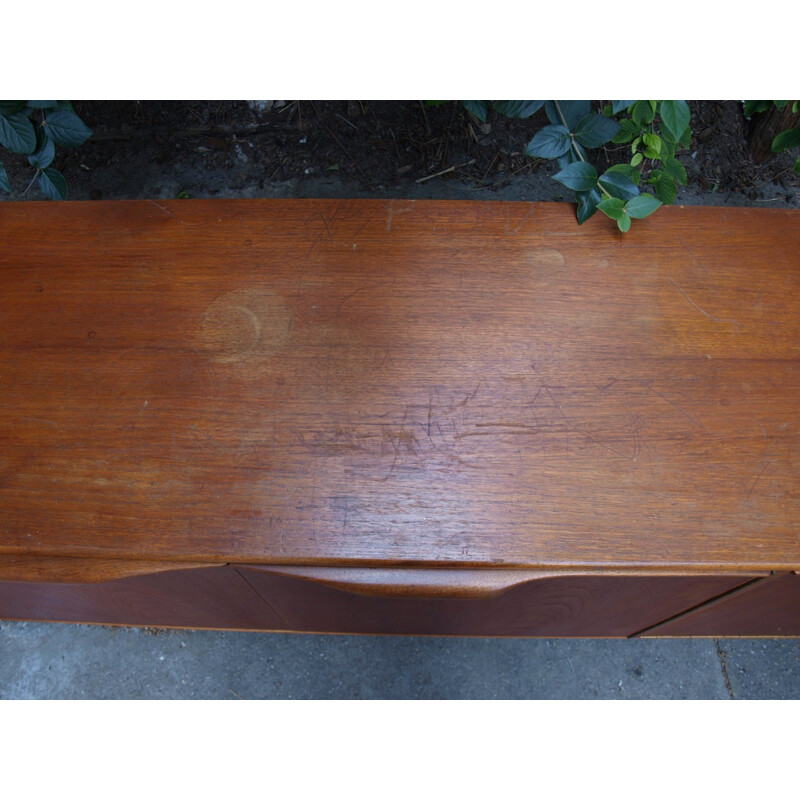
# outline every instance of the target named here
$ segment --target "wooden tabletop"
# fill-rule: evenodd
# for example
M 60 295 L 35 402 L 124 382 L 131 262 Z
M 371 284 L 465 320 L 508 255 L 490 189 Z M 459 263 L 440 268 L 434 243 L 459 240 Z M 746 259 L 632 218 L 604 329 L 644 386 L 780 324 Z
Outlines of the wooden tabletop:
M 799 569 L 800 553 L 800 211 L 665 207 L 623 236 L 600 214 L 579 228 L 570 204 L 380 200 L 185 200 L 1 204 L 0 220 L 0 554 L 190 562 L 688 570 Z

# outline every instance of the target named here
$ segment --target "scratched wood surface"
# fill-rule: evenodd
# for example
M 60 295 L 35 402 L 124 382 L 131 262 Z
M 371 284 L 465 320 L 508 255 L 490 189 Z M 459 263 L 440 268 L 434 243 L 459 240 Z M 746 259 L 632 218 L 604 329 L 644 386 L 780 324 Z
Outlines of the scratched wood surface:
M 0 553 L 171 562 L 684 569 L 688 571 L 793 569 L 800 565 L 800 211 L 666 207 L 624 236 L 599 216 L 578 228 L 571 205 L 451 201 L 200 200 L 87 203 L 4 203 L 0 212 Z

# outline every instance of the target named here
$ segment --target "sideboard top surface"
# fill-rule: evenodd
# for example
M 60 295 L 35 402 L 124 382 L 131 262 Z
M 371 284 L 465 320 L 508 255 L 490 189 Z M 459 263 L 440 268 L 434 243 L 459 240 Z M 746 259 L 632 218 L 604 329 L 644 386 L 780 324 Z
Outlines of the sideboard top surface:
M 800 211 L 668 207 L 621 234 L 600 214 L 579 228 L 570 204 L 380 200 L 162 200 L 89 203 L 2 203 L 0 216 L 0 554 L 213 562 L 709 569 L 798 569 L 800 555 Z

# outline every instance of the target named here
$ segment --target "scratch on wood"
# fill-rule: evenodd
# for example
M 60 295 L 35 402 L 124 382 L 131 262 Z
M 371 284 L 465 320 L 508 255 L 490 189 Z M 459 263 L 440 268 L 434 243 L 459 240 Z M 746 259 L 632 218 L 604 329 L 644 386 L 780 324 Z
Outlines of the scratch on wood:
M 507 222 L 504 230 L 506 235 L 514 235 L 518 233 L 530 218 L 534 211 L 534 206 L 531 204 L 527 212 L 517 227 L 512 230 L 510 230 Z
M 757 476 L 752 480 L 748 491 L 746 495 L 747 500 L 752 494 L 756 486 L 764 474 L 770 462 L 765 462 Z
M 741 323 L 735 320 L 719 318 L 709 313 L 695 303 L 677 283 L 673 279 L 668 279 L 671 284 L 676 288 L 692 307 L 711 320 L 718 323 L 727 323 L 736 325 L 741 327 Z
M 465 406 L 474 399 L 478 391 L 482 384 L 480 381 L 472 393 L 466 397 L 462 402 L 458 404 L 461 408 Z
M 476 423 L 476 427 L 502 427 L 513 428 L 530 429 L 533 427 L 524 423 L 506 422 L 502 422 L 490 423 Z
M 411 207 L 407 207 L 395 210 L 395 200 L 389 200 L 387 206 L 387 219 L 385 228 L 386 232 L 391 231 L 395 216 L 412 211 Z
M 563 418 L 569 430 L 576 432 L 584 436 L 593 443 L 608 450 L 621 458 L 625 458 L 624 454 L 604 442 L 600 441 L 593 435 L 582 429 L 575 427 L 567 417 L 558 401 L 556 400 L 548 386 L 542 386 L 547 392 L 551 400 Z
M 345 297 L 339 304 L 337 308 L 336 314 L 337 318 L 344 304 L 358 293 L 364 290 L 365 287 L 360 287 Z
M 703 429 L 703 425 L 683 408 L 669 399 L 664 395 L 653 388 L 650 384 L 643 381 L 637 381 L 640 385 L 649 390 L 691 421 L 701 429 Z
M 148 200 L 148 202 L 160 209 L 164 213 L 178 222 L 179 224 L 187 226 L 191 226 L 201 224 L 199 223 L 188 223 L 184 221 L 174 214 L 161 204 L 154 200 Z

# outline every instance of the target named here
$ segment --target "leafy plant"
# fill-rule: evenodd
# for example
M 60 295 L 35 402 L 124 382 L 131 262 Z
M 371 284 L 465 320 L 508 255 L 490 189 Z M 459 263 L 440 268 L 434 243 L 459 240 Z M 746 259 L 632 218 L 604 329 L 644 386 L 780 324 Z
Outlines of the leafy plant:
M 510 118 L 528 118 L 543 109 L 550 123 L 536 134 L 526 147 L 525 153 L 532 157 L 557 161 L 560 169 L 553 178 L 575 192 L 577 203 L 577 218 L 580 225 L 599 210 L 616 221 L 620 230 L 624 232 L 630 229 L 632 219 L 640 219 L 650 215 L 661 205 L 675 203 L 678 185 L 687 185 L 686 169 L 676 157 L 677 150 L 689 146 L 691 138 L 689 105 L 683 100 L 632 100 L 613 101 L 604 107 L 602 113 L 593 112 L 590 101 L 566 101 L 518 100 L 514 101 L 461 101 L 465 108 L 481 122 L 486 122 L 491 109 Z M 614 165 L 601 175 L 590 161 L 588 151 L 610 144 L 631 144 L 630 163 Z M 642 185 L 652 186 L 652 193 L 642 191 Z
M 534 136 L 525 151 L 528 155 L 541 158 L 556 158 L 561 169 L 553 178 L 576 192 L 578 202 L 577 217 L 580 225 L 599 210 L 616 221 L 621 232 L 629 231 L 631 220 L 647 217 L 663 204 L 673 204 L 677 195 L 677 184 L 687 184 L 685 168 L 675 157 L 678 146 L 687 146 L 691 135 L 689 107 L 684 101 L 641 101 L 614 101 L 604 107 L 602 114 L 592 113 L 589 101 L 549 101 L 544 104 L 550 124 Z M 601 175 L 589 161 L 587 151 L 610 143 L 631 145 L 630 163 L 612 166 Z M 640 191 L 643 183 L 652 186 L 654 194 Z
M 782 153 L 790 149 L 800 146 L 800 124 L 797 126 L 788 128 L 780 132 L 774 137 L 771 147 L 773 153 Z M 762 113 L 773 107 L 779 109 L 785 108 L 791 101 L 749 100 L 744 102 L 744 115 L 749 118 L 756 113 Z M 794 101 L 791 108 L 792 114 L 797 114 L 800 109 L 800 101 Z M 800 175 L 800 157 L 794 163 L 794 172 Z
M 67 185 L 64 176 L 51 166 L 56 154 L 56 146 L 73 147 L 83 144 L 93 133 L 75 112 L 69 101 L 0 101 L 0 145 L 10 152 L 27 155 L 28 161 L 36 170 L 25 194 L 35 180 L 44 195 L 50 199 L 62 200 L 67 198 Z M 0 161 L 0 189 L 8 193 L 12 191 L 6 170 Z

